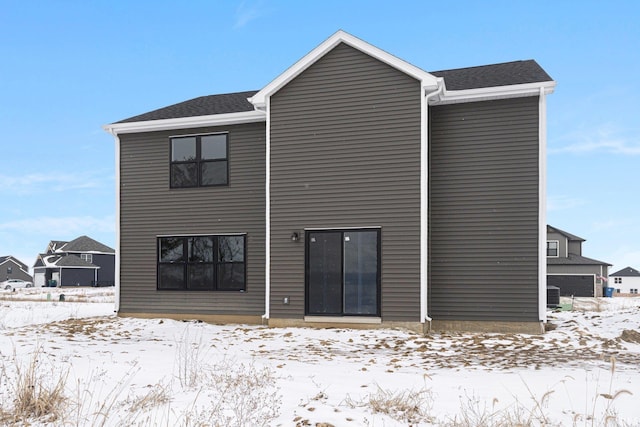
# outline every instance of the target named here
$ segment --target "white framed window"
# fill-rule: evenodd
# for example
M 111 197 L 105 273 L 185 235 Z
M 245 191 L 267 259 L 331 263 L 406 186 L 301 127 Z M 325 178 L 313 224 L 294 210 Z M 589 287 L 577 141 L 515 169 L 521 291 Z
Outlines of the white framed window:
M 92 263 L 92 254 L 80 254 L 80 258 L 85 261 L 89 263 Z

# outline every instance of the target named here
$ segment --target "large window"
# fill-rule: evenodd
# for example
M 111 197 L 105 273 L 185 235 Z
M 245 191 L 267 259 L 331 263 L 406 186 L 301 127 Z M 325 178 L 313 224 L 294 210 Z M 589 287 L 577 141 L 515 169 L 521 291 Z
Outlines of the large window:
M 213 291 L 221 290 L 234 291 L 244 291 L 246 287 L 246 272 L 245 235 L 211 235 L 209 236 L 192 236 L 162 237 L 158 238 L 158 272 L 157 289 L 162 290 L 180 290 Z
M 92 254 L 80 254 L 80 258 L 85 261 L 89 263 L 92 263 Z
M 171 138 L 170 186 L 174 188 L 228 185 L 228 133 L 177 137 Z
M 547 241 L 547 257 L 558 257 L 559 255 L 559 242 L 557 241 Z

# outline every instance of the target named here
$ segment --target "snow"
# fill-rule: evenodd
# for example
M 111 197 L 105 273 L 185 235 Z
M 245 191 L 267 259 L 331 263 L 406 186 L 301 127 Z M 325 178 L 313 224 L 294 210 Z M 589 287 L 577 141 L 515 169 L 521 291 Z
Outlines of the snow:
M 549 331 L 543 335 L 447 333 L 423 336 L 403 330 L 371 330 L 280 328 L 240 325 L 218 325 L 162 319 L 118 318 L 114 313 L 114 288 L 39 288 L 0 292 L 0 414 L 12 411 L 17 373 L 36 354 L 44 383 L 67 371 L 65 395 L 68 406 L 55 421 L 46 417 L 24 421 L 24 425 L 183 425 L 209 425 L 356 426 L 453 425 L 454 420 L 504 419 L 508 415 L 533 420 L 533 425 L 602 425 L 609 416 L 620 424 L 640 425 L 640 410 L 637 403 L 640 392 L 640 298 L 623 297 L 573 300 L 573 311 L 549 312 Z M 400 402 L 416 404 L 392 405 L 394 396 Z

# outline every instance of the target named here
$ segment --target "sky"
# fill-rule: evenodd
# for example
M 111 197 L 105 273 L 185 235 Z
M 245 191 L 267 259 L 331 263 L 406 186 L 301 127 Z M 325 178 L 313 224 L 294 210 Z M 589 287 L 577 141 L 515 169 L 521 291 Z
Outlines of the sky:
M 547 223 L 584 238 L 583 255 L 613 264 L 611 272 L 630 266 L 640 269 L 640 107 L 640 3 L 635 1 L 375 1 L 162 1 L 62 1 L 0 0 L 0 196 L 0 255 L 12 255 L 31 266 L 50 240 L 70 240 L 85 234 L 114 248 L 115 244 L 115 165 L 113 137 L 101 128 L 106 124 L 199 96 L 260 89 L 340 28 L 425 70 L 434 71 L 534 58 L 557 83 L 556 92 L 548 97 L 547 162 Z

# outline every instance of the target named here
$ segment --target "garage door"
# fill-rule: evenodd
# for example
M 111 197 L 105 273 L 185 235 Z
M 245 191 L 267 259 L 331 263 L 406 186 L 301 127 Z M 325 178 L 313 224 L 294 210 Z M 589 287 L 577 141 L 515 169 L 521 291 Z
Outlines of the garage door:
M 35 273 L 34 276 L 34 286 L 37 287 L 43 287 L 45 282 L 45 273 Z
M 560 296 L 594 297 L 595 281 L 595 277 L 592 275 L 547 275 L 547 286 L 557 286 L 560 290 Z

